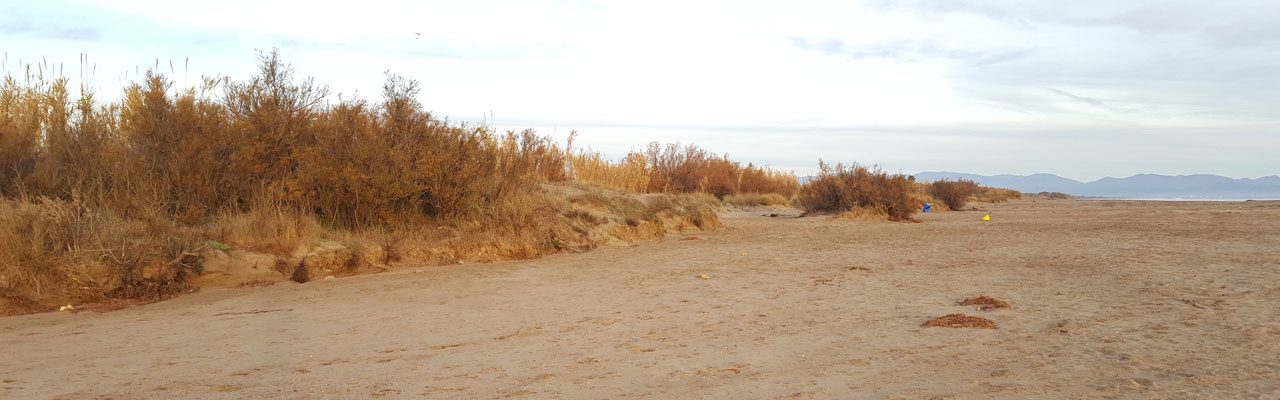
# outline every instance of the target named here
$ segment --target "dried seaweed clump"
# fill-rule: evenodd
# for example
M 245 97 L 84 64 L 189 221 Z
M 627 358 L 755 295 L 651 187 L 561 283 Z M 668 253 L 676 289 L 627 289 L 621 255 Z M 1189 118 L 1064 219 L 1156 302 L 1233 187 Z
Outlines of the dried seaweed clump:
M 937 327 L 960 328 L 970 328 L 995 329 L 997 325 L 992 321 L 984 318 L 960 314 L 950 314 L 927 321 L 921 327 Z
M 961 305 L 970 305 L 977 306 L 979 310 L 986 311 L 1009 308 L 1010 304 L 1002 300 L 992 297 L 984 295 L 981 295 L 976 297 L 968 298 L 959 303 Z

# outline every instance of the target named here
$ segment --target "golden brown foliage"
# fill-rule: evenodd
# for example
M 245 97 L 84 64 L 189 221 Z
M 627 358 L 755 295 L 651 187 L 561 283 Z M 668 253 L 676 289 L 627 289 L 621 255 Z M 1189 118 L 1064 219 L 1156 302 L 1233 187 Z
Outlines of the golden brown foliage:
M 388 75 L 381 104 L 370 104 L 362 100 L 327 101 L 328 90 L 309 79 L 295 79 L 291 68 L 273 52 L 261 56 L 259 74 L 242 83 L 225 79 L 210 80 L 200 89 L 175 90 L 166 77 L 149 72 L 143 82 L 128 86 L 120 103 L 95 108 L 92 95 L 85 92 L 75 104 L 70 101 L 65 79 L 20 83 L 8 76 L 0 94 L 0 156 L 0 189 L 6 194 L 28 193 L 66 199 L 76 194 L 95 207 L 106 207 L 126 217 L 165 216 L 187 223 L 205 222 L 218 215 L 251 210 L 258 198 L 291 210 L 304 210 L 327 224 L 353 228 L 469 218 L 513 192 L 543 181 L 566 181 L 566 152 L 532 131 L 499 133 L 487 127 L 448 123 L 431 115 L 416 101 L 417 82 L 395 75 Z
M 726 203 L 741 206 L 784 206 L 790 203 L 789 199 L 781 194 L 773 193 L 762 194 L 760 193 L 740 193 L 726 196 L 723 200 Z
M 0 235 L 10 245 L 0 250 L 0 303 L 39 298 L 91 300 L 106 298 L 161 298 L 185 289 L 184 277 L 201 269 L 196 252 L 208 246 L 267 253 L 285 260 L 285 274 L 308 262 L 297 255 L 340 236 L 352 254 L 342 260 L 356 269 L 371 262 L 391 263 L 406 258 L 436 257 L 442 260 L 522 258 L 589 247 L 606 240 L 595 228 L 607 226 L 615 238 L 646 238 L 668 230 L 712 228 L 719 224 L 709 194 L 770 193 L 788 197 L 799 188 L 794 175 L 733 161 L 693 146 L 655 145 L 612 162 L 598 153 L 559 145 L 531 130 L 500 132 L 489 126 L 454 123 L 430 114 L 418 101 L 418 82 L 388 73 L 380 102 L 330 97 L 328 89 L 309 78 L 298 78 L 274 51 L 260 55 L 258 74 L 240 82 L 227 78 L 206 79 L 198 88 L 175 88 L 172 80 L 154 71 L 124 89 L 119 101 L 101 105 L 83 88 L 75 100 L 65 78 L 45 79 L 43 72 L 5 78 L 0 88 Z M 576 198 L 549 194 L 546 186 L 594 184 L 629 192 L 601 195 L 595 186 Z M 634 196 L 635 192 L 662 192 L 682 195 Z
M 653 141 L 643 152 L 631 152 L 619 161 L 608 161 L 600 153 L 588 150 L 572 151 L 569 155 L 569 177 L 575 181 L 635 192 L 666 193 L 707 193 L 722 199 L 730 195 L 746 193 L 774 193 L 786 198 L 795 194 L 800 186 L 793 173 L 778 171 L 749 163 L 745 165 L 731 160 L 725 155 L 718 156 L 696 146 L 676 143 L 662 144 Z M 576 134 L 571 134 L 568 148 L 572 150 L 572 142 Z
M 833 167 L 821 161 L 819 175 L 810 180 L 801 188 L 796 202 L 807 212 L 837 213 L 858 210 L 862 213 L 871 212 L 878 213 L 893 221 L 908 221 L 919 205 L 914 196 L 914 184 L 905 176 L 898 174 L 891 175 L 876 168 L 869 168 L 857 165 L 849 167 L 839 164 Z
M 928 192 L 933 197 L 941 201 L 951 210 L 961 210 L 968 201 L 970 197 L 978 193 L 979 187 L 974 181 L 968 180 L 960 180 L 954 181 L 942 180 L 932 182 L 929 186 Z
M 190 236 L 187 230 L 166 226 L 159 222 L 142 220 L 124 221 L 108 212 L 94 210 L 78 197 L 68 201 L 44 197 L 32 201 L 20 199 L 0 199 L 0 238 L 6 245 L 0 247 L 0 297 L 24 299 L 42 299 L 47 301 L 94 300 L 110 295 L 122 298 L 164 298 L 183 290 L 185 276 L 198 271 L 198 252 L 201 245 Z M 144 277 L 144 270 L 153 271 Z
M 648 190 L 650 178 L 648 161 L 642 153 L 629 153 L 623 159 L 616 161 L 609 161 L 601 153 L 587 149 L 573 150 L 573 141 L 578 133 L 572 132 L 567 147 L 571 151 L 568 155 L 569 163 L 569 178 L 575 181 L 620 190 L 639 193 Z
M 685 193 L 701 192 L 711 194 L 719 198 L 735 193 L 775 193 L 788 197 L 797 192 L 799 185 L 794 174 L 781 172 L 751 164 L 742 165 L 729 159 L 727 155 L 718 156 L 694 145 L 683 146 L 679 143 L 660 144 L 652 141 L 642 155 L 648 162 L 648 169 L 650 176 L 648 192 Z

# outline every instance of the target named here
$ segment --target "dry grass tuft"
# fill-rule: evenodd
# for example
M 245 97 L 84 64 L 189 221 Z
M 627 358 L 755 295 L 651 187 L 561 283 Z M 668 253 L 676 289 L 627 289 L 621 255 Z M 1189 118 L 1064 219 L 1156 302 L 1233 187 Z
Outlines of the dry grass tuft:
M 1009 308 L 1010 304 L 1002 300 L 992 297 L 984 295 L 965 299 L 958 304 L 963 305 L 970 305 L 977 306 L 978 310 L 986 311 Z
M 765 194 L 757 193 L 741 193 L 724 196 L 723 202 L 738 206 L 785 206 L 790 204 L 789 199 L 785 196 L 775 193 L 769 193 Z
M 224 214 L 216 218 L 211 225 L 211 235 L 221 242 L 228 244 L 233 248 L 241 248 L 274 255 L 290 255 L 299 249 L 321 238 L 324 234 L 324 230 L 316 219 L 297 211 L 292 211 L 279 204 L 262 204 L 249 211 Z
M 648 170 L 650 175 L 648 191 L 668 193 L 706 193 L 721 198 L 731 194 L 744 193 L 777 193 L 785 197 L 792 195 L 799 189 L 798 179 L 792 174 L 750 164 L 743 165 L 729 159 L 727 155 L 717 155 L 694 145 L 683 145 L 676 143 L 660 144 L 652 141 L 643 153 L 643 157 L 648 163 Z
M 960 314 L 950 314 L 927 321 L 921 325 L 924 327 L 969 328 L 996 329 L 996 324 L 992 321 L 984 318 Z
M 33 202 L 17 200 L 0 200 L 0 242 L 5 243 L 0 248 L 0 295 L 18 298 L 53 297 L 68 300 L 77 294 L 66 289 L 70 287 L 96 286 L 94 280 L 95 270 L 106 268 L 99 253 L 106 242 L 117 242 L 122 240 L 119 232 L 108 230 L 110 226 L 116 224 L 109 216 L 92 211 L 79 199 L 67 201 L 42 197 Z
M 568 149 L 569 178 L 573 181 L 633 192 L 668 193 L 707 193 L 719 198 L 748 193 L 770 193 L 778 197 L 744 197 L 743 201 L 750 199 L 762 203 L 745 205 L 787 204 L 787 198 L 798 191 L 799 185 L 794 174 L 748 163 L 744 165 L 696 146 L 677 143 L 662 144 L 652 141 L 643 152 L 631 152 L 618 161 L 608 161 L 601 153 L 588 150 L 574 150 L 572 143 L 576 133 L 571 134 Z

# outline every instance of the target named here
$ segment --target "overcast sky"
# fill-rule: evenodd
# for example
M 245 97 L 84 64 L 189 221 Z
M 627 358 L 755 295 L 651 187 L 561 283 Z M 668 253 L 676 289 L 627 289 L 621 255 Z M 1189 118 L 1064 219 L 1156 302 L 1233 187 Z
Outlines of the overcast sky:
M 251 76 L 257 49 L 277 48 L 301 75 L 313 76 L 336 91 L 376 99 L 385 69 L 421 80 L 423 103 L 438 114 L 465 121 L 487 120 L 503 128 L 531 127 L 563 138 L 573 128 L 581 133 L 578 142 L 615 155 L 654 140 L 691 142 L 738 159 L 811 174 L 818 159 L 880 165 L 895 173 L 940 170 L 988 174 L 1048 172 L 1083 180 L 1146 173 L 1208 173 L 1251 178 L 1280 173 L 1280 4 L 1275 0 L 1094 1 L 697 1 L 360 1 L 327 8 L 318 2 L 224 0 L 208 2 L 89 0 L 81 1 L 12 1 L 0 5 L 0 37 L 8 73 L 27 62 L 61 64 L 66 77 L 82 76 L 105 97 L 113 97 L 140 72 L 157 65 L 181 84 L 198 82 L 200 75 Z M 89 66 L 80 67 L 80 53 L 88 54 Z

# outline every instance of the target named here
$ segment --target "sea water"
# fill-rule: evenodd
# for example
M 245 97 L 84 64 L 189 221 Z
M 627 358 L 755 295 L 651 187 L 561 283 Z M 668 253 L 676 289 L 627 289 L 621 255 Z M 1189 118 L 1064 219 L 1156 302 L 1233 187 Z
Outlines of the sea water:
M 1234 202 L 1257 201 L 1280 201 L 1280 198 L 1205 198 L 1183 197 L 1167 197 L 1163 198 L 1157 197 L 1114 198 L 1098 197 L 1087 197 L 1083 199 L 1096 200 L 1117 200 L 1140 201 L 1165 201 L 1188 202 Z

